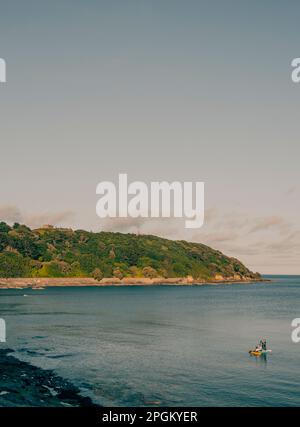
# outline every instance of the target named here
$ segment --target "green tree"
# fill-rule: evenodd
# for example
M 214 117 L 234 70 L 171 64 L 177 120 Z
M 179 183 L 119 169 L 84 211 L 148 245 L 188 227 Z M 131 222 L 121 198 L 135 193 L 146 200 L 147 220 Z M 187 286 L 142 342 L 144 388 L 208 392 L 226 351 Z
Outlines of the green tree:
M 29 260 L 25 259 L 20 255 L 13 252 L 6 252 L 4 253 L 0 253 L 0 277 L 7 278 L 12 277 L 28 277 L 30 270 L 29 264 Z
M 144 276 L 144 277 L 149 278 L 156 278 L 158 275 L 157 271 L 153 268 L 149 266 L 145 267 L 144 267 L 142 271 Z
M 100 281 L 101 281 L 102 277 L 103 279 L 103 274 L 101 270 L 98 268 L 97 268 L 92 272 L 92 276 L 95 280 Z

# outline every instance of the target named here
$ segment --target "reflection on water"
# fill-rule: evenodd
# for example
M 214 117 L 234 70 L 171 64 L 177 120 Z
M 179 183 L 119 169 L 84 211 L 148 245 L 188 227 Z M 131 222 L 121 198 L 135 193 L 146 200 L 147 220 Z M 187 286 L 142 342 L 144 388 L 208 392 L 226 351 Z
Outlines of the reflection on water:
M 259 356 L 251 356 L 249 357 L 255 358 L 257 363 L 262 365 L 265 366 L 266 366 L 268 358 L 267 354 L 263 354 Z
M 19 357 L 41 367 L 54 369 L 61 375 L 68 378 L 81 387 L 82 391 L 101 404 L 108 405 L 166 405 L 197 406 L 300 405 L 299 385 L 300 381 L 299 364 L 300 346 L 291 342 L 291 319 L 299 317 L 300 297 L 300 277 L 281 277 L 271 283 L 246 285 L 191 286 L 76 288 L 49 288 L 35 292 L 28 289 L 25 298 L 23 290 L 0 290 L 0 313 L 7 323 L 7 346 L 16 350 Z M 263 336 L 274 353 L 257 357 L 249 356 L 248 351 Z

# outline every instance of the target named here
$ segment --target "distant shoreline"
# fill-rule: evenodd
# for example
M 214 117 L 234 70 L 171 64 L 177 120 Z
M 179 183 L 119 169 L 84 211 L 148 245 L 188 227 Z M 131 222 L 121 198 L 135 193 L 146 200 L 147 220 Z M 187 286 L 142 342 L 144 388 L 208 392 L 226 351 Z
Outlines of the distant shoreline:
M 42 289 L 46 287 L 82 287 L 91 286 L 95 287 L 116 286 L 137 286 L 170 285 L 195 285 L 218 284 L 229 284 L 238 283 L 243 284 L 259 282 L 269 282 L 269 279 L 252 279 L 248 278 L 240 279 L 225 279 L 220 277 L 219 279 L 203 281 L 189 278 L 151 278 L 125 278 L 121 279 L 115 278 L 105 278 L 100 281 L 98 281 L 92 278 L 81 278 L 77 277 L 73 278 L 62 278 L 56 277 L 54 278 L 0 278 L 0 289 L 21 289 L 25 288 Z

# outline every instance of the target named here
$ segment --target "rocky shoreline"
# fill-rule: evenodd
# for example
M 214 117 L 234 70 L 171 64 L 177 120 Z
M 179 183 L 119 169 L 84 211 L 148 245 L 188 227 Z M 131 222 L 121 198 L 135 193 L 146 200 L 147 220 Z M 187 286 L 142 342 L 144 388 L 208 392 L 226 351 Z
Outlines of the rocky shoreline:
M 98 406 L 93 403 L 91 399 L 80 395 L 80 390 L 68 381 L 56 375 L 53 371 L 41 369 L 24 362 L 20 361 L 11 354 L 14 351 L 7 349 L 0 349 L 0 407 L 93 407 Z
M 47 287 L 63 287 L 74 286 L 78 287 L 91 286 L 120 286 L 129 285 L 133 286 L 162 285 L 195 285 L 218 284 L 246 283 L 265 282 L 270 281 L 262 278 L 250 278 L 246 277 L 226 278 L 219 276 L 212 280 L 206 281 L 196 280 L 190 277 L 166 278 L 156 277 L 158 278 L 128 278 L 128 277 L 121 279 L 113 277 L 114 278 L 103 278 L 102 280 L 98 281 L 92 278 L 83 278 L 79 277 L 71 278 L 61 278 L 57 277 L 53 278 L 0 278 L 0 289 L 19 289 L 28 288 L 39 289 Z

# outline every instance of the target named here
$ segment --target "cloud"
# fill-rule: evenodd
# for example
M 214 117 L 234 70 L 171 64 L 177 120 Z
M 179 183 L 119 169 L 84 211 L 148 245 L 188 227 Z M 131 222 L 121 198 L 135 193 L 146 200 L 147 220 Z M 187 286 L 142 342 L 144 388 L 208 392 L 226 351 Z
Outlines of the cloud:
M 73 212 L 69 211 L 63 211 L 61 212 L 52 213 L 48 213 L 33 215 L 25 215 L 24 214 L 22 223 L 23 222 L 33 228 L 36 228 L 46 224 L 49 224 L 55 226 L 65 223 L 65 222 L 70 220 L 73 216 Z
M 289 227 L 289 225 L 282 217 L 278 216 L 268 216 L 270 217 L 259 218 L 253 221 L 254 225 L 249 231 L 249 233 L 253 233 L 259 231 L 264 231 L 272 228 L 276 228 L 282 231 L 287 231 Z
M 231 231 L 217 232 L 213 232 L 202 234 L 201 231 L 200 232 L 193 235 L 193 239 L 197 240 L 201 239 L 204 243 L 209 244 L 213 244 L 223 242 L 231 242 L 235 240 L 238 237 L 237 234 Z
M 171 238 L 183 238 L 181 234 L 184 234 L 185 231 L 184 224 L 180 225 L 182 219 L 164 218 L 132 218 L 108 218 L 101 220 L 100 225 L 101 230 L 106 231 L 110 231 L 127 233 L 144 234 L 152 234 L 164 237 Z
M 204 218 L 205 223 L 210 223 L 215 219 L 217 215 L 217 211 L 216 208 L 210 208 L 205 210 Z
M 50 224 L 55 226 L 63 223 L 69 220 L 73 216 L 73 212 L 69 211 L 55 212 L 48 212 L 40 214 L 34 214 L 22 213 L 18 207 L 8 205 L 0 207 L 0 220 L 11 224 L 16 222 L 26 224 L 32 228 L 36 228 L 46 224 Z
M 139 232 L 140 229 L 147 219 L 148 218 L 133 218 L 130 217 L 126 218 L 106 218 L 101 220 L 100 226 L 102 230 L 107 231 L 115 231 L 127 233 L 131 233 L 129 232 L 135 233 Z
M 291 255 L 295 255 L 296 252 L 300 251 L 300 232 L 298 231 L 294 231 L 296 232 L 291 233 L 285 237 L 279 240 L 271 242 L 266 245 L 266 250 L 275 253 L 280 253 L 278 254 L 286 253 Z
M 239 259 L 243 256 L 254 256 L 263 254 L 263 248 L 258 245 L 257 243 L 249 244 L 246 245 L 241 243 L 227 243 L 222 246 L 221 250 L 225 253 L 230 256 L 233 256 Z
M 295 193 L 296 191 L 297 193 L 298 188 L 295 184 L 294 186 L 292 186 L 289 188 L 287 190 L 285 194 L 285 195 L 289 195 L 288 196 Z
M 134 233 L 153 234 L 166 237 L 183 239 L 185 234 L 191 234 L 188 229 L 186 229 L 184 224 L 185 218 L 159 218 L 143 217 L 133 218 L 130 217 L 126 218 L 109 218 L 101 219 L 100 226 L 103 231 L 114 231 L 126 233 Z M 205 211 L 205 224 L 212 222 L 216 214 L 216 209 L 212 208 Z
M 19 222 L 21 222 L 22 216 L 20 210 L 17 208 L 18 207 L 6 205 L 8 206 L 4 206 L 0 207 L 0 220 L 3 221 L 10 223 Z

